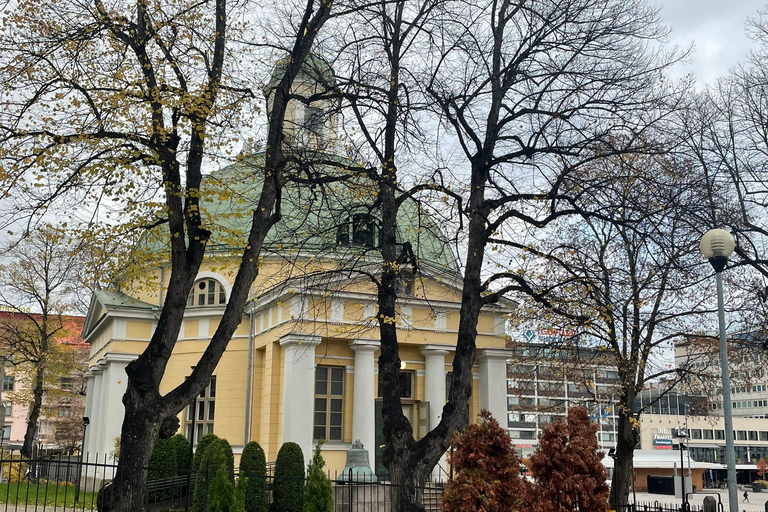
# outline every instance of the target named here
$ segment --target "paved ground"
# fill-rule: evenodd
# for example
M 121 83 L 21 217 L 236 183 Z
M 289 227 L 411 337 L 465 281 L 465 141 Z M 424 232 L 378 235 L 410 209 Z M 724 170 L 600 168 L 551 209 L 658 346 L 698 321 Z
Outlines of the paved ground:
M 739 508 L 738 512 L 763 512 L 767 511 L 766 504 L 768 501 L 768 492 L 753 493 L 749 490 L 749 503 L 744 503 L 742 498 L 743 490 L 739 490 Z M 708 495 L 713 495 L 717 500 L 718 494 L 724 506 L 724 511 L 729 512 L 728 497 L 728 492 L 725 490 L 709 490 L 698 492 L 692 495 L 690 501 L 691 505 L 702 505 L 704 498 Z M 661 504 L 680 504 L 681 500 L 677 499 L 673 496 L 637 492 L 637 501 L 639 504 L 648 503 L 652 504 L 657 501 Z M 630 492 L 630 500 L 633 498 Z

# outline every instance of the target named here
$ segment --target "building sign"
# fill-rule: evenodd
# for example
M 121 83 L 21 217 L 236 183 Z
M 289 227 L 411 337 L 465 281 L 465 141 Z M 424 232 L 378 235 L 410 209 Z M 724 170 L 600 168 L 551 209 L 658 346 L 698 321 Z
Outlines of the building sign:
M 525 444 L 515 443 L 515 447 L 518 448 L 533 448 L 533 445 L 531 444 Z
M 576 333 L 572 329 L 552 327 L 546 327 L 544 328 L 540 328 L 536 330 L 528 330 L 524 332 L 524 337 L 529 342 L 533 342 L 538 337 L 539 342 L 555 342 L 562 341 L 566 339 L 574 337 Z
M 659 429 L 658 433 L 654 434 L 653 443 L 653 448 L 661 450 L 672 450 L 673 442 L 672 435 L 667 433 L 665 429 Z

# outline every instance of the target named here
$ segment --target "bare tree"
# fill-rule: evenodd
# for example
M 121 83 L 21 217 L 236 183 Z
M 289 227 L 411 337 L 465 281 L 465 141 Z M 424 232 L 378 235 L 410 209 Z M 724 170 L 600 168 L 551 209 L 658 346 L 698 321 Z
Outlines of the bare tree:
M 701 207 L 690 212 L 691 217 L 707 228 L 724 228 L 731 232 L 737 241 L 736 257 L 723 277 L 732 284 L 725 288 L 729 294 L 727 305 L 738 330 L 757 333 L 764 330 L 768 316 L 768 256 L 768 226 L 765 221 L 765 206 L 768 195 L 768 176 L 765 171 L 768 146 L 768 88 L 765 83 L 768 76 L 768 17 L 762 12 L 749 23 L 749 32 L 760 47 L 726 76 L 703 92 L 691 98 L 688 108 L 680 110 L 680 132 L 684 150 L 690 159 L 696 163 L 707 190 L 707 197 Z
M 698 253 L 696 228 L 690 226 L 687 212 L 702 199 L 701 187 L 697 176 L 685 162 L 673 158 L 630 155 L 606 160 L 584 169 L 583 173 L 610 176 L 612 181 L 588 194 L 600 209 L 602 215 L 563 219 L 551 225 L 545 239 L 529 248 L 525 269 L 540 276 L 533 286 L 534 296 L 546 300 L 547 306 L 531 301 L 532 310 L 522 317 L 535 318 L 560 316 L 558 323 L 575 322 L 577 335 L 563 340 L 570 351 L 598 352 L 600 363 L 616 367 L 619 377 L 616 403 L 618 416 L 615 472 L 611 492 L 611 504 L 626 505 L 630 487 L 633 452 L 639 440 L 639 420 L 643 410 L 635 408 L 636 399 L 648 383 L 663 380 L 668 391 L 692 372 L 691 361 L 680 359 L 676 368 L 669 362 L 669 354 L 672 344 L 700 326 L 705 313 L 714 314 L 710 300 L 700 293 L 700 281 L 707 273 Z M 588 176 L 571 176 L 575 181 Z
M 655 11 L 642 1 L 597 3 L 579 0 L 512 2 L 409 2 L 404 0 L 369 6 L 360 14 L 368 22 L 340 43 L 337 68 L 350 70 L 345 96 L 359 129 L 360 152 L 377 163 L 378 204 L 381 214 L 380 247 L 383 259 L 381 274 L 374 277 L 378 288 L 381 353 L 379 364 L 386 445 L 385 462 L 395 483 L 404 485 L 397 499 L 400 510 L 419 510 L 418 491 L 446 448 L 451 434 L 467 426 L 477 322 L 481 309 L 493 305 L 510 293 L 523 293 L 548 303 L 532 286 L 535 276 L 509 271 L 509 264 L 497 265 L 487 249 L 498 248 L 507 264 L 528 250 L 518 235 L 521 226 L 543 227 L 559 217 L 573 213 L 601 216 L 601 205 L 582 201 L 586 192 L 610 183 L 610 175 L 589 181 L 578 177 L 579 170 L 587 164 L 615 154 L 661 150 L 647 142 L 655 138 L 651 127 L 666 116 L 679 98 L 679 90 L 665 85 L 662 72 L 674 57 L 652 53 L 647 43 L 664 36 Z M 432 210 L 452 220 L 443 226 L 453 227 L 463 265 L 461 278 L 462 304 L 450 395 L 438 426 L 417 442 L 400 404 L 397 374 L 400 366 L 395 325 L 397 293 L 395 283 L 402 268 L 418 268 L 418 261 L 396 234 L 396 212 L 411 198 L 419 198 L 422 208 L 429 208 L 431 198 L 451 207 Z

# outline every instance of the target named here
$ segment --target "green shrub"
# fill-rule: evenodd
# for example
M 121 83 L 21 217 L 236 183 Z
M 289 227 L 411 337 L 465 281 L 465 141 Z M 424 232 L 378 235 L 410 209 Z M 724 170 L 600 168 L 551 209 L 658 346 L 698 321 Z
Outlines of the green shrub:
M 307 470 L 307 479 L 304 496 L 303 512 L 334 512 L 332 483 L 323 470 L 325 462 L 321 454 L 322 441 L 317 444 Z
M 227 453 L 229 446 L 224 440 L 216 439 L 208 444 L 201 458 L 193 498 L 193 512 L 234 512 L 236 506 L 235 487 L 230 478 L 229 467 L 229 459 Z
M 220 439 L 223 449 L 224 449 L 227 462 L 227 470 L 230 482 L 234 485 L 235 481 L 234 476 L 234 456 L 233 451 L 229 442 L 225 439 Z
M 305 473 L 302 450 L 298 444 L 292 442 L 288 442 L 283 444 L 278 453 L 275 466 L 273 494 L 274 512 L 299 512 L 303 510 L 303 493 Z
M 764 480 L 755 480 L 754 483 L 758 483 L 761 487 L 761 489 L 768 489 L 768 481 Z
M 239 486 L 244 479 L 248 480 L 244 484 L 244 496 L 245 512 L 268 512 L 266 461 L 264 451 L 257 442 L 253 441 L 246 444 L 241 455 L 239 470 L 240 478 Z
M 189 468 L 190 460 L 190 442 L 181 434 L 176 434 L 168 440 L 174 448 L 176 453 L 176 467 L 180 470 L 185 470 Z M 180 471 L 179 474 L 186 474 L 186 471 Z
M 171 439 L 160 439 L 156 444 L 150 457 L 148 473 L 148 480 L 158 480 L 170 478 L 176 476 L 177 463 L 175 446 Z M 169 489 L 149 492 L 147 498 L 149 503 L 158 502 L 173 497 L 174 490 Z
M 246 499 L 245 495 L 248 482 L 248 478 L 241 475 L 238 480 L 235 491 L 236 495 L 236 512 L 245 512 L 245 507 Z
M 193 471 L 198 471 L 200 467 L 202 459 L 208 446 L 214 441 L 220 439 L 215 434 L 209 433 L 200 438 L 198 441 L 193 459 Z

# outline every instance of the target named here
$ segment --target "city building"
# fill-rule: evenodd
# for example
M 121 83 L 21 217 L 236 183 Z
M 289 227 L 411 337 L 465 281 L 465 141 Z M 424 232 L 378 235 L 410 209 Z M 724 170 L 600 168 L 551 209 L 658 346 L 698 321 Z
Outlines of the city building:
M 569 407 L 586 406 L 590 412 L 592 419 L 601 426 L 597 434 L 599 446 L 606 451 L 616 446 L 616 422 L 618 418 L 613 404 L 618 396 L 619 375 L 615 368 L 605 362 L 600 351 L 589 347 L 569 348 L 561 347 L 559 330 L 543 329 L 538 333 L 526 337 L 536 336 L 537 341 L 510 344 L 511 356 L 507 363 L 507 384 L 508 430 L 519 455 L 527 458 L 536 448 L 542 427 L 559 419 L 565 420 Z
M 56 342 L 67 348 L 73 360 L 68 365 L 72 369 L 65 374 L 60 372 L 60 368 L 46 380 L 42 413 L 37 425 L 36 446 L 48 452 L 69 451 L 74 448 L 71 434 L 72 424 L 81 425 L 85 407 L 85 386 L 84 373 L 88 357 L 89 347 L 80 336 L 86 317 L 68 315 L 60 317 L 62 328 L 56 338 Z M 2 442 L 4 448 L 18 449 L 22 446 L 26 431 L 31 399 L 31 364 L 22 364 L 20 357 L 8 354 L 8 358 L 19 364 L 6 364 L 3 368 L 1 400 L 4 407 Z M 7 310 L 0 311 L 0 325 L 4 326 L 30 321 L 26 315 Z M 80 444 L 82 433 L 80 428 L 76 445 Z M 0 327 L 0 337 L 9 330 Z M 39 314 L 32 317 L 39 319 Z
M 641 403 L 647 408 L 640 419 L 640 447 L 645 450 L 680 450 L 680 439 L 674 435 L 678 429 L 686 431 L 688 435 L 683 444 L 689 451 L 684 458 L 687 462 L 689 454 L 692 461 L 718 464 L 713 470 L 704 474 L 704 485 L 715 485 L 725 480 L 725 440 L 724 419 L 710 408 L 708 409 L 708 396 L 687 395 L 672 391 L 662 394 L 660 390 L 645 390 L 638 398 L 637 405 Z M 734 432 L 732 433 L 736 457 L 737 481 L 742 484 L 749 483 L 757 478 L 757 460 L 768 457 L 768 419 L 735 416 L 733 420 Z
M 287 185 L 282 198 L 282 219 L 267 239 L 259 274 L 251 292 L 244 317 L 204 392 L 179 414 L 183 433 L 195 443 L 208 431 L 228 439 L 237 455 L 248 441 L 258 441 L 272 462 L 283 442 L 298 442 L 306 458 L 320 439 L 328 470 L 342 470 L 351 443 L 359 438 L 379 471 L 383 440 L 377 379 L 379 349 L 376 288 L 367 275 L 376 272 L 381 260 L 376 256 L 377 222 L 369 185 L 349 194 L 338 183 L 321 203 L 312 203 L 310 196 L 318 191 Z M 459 265 L 438 225 L 407 200 L 398 214 L 398 241 L 410 243 L 419 260 L 419 273 L 403 269 L 400 275 L 397 324 L 402 366 L 400 379 L 403 409 L 418 439 L 439 421 L 446 398 L 458 326 L 461 295 Z M 142 284 L 122 283 L 120 290 L 98 292 L 94 295 L 82 335 L 91 348 L 86 414 L 91 420 L 85 447 L 90 457 L 113 453 L 123 417 L 121 398 L 126 388 L 125 368 L 145 348 L 157 324 L 157 316 L 169 278 L 169 266 L 162 262 L 147 270 Z M 212 235 L 208 253 L 190 294 L 179 338 L 164 374 L 160 392 L 165 393 L 183 381 L 204 352 L 228 302 L 238 263 L 235 244 L 226 236 L 249 229 L 247 213 L 259 191 L 261 152 L 246 147 L 237 162 L 206 177 L 202 187 L 224 186 L 229 190 L 225 199 L 203 202 Z M 482 407 L 502 418 L 506 412 L 505 375 L 507 357 L 505 323 L 513 305 L 505 302 L 485 308 L 479 319 L 470 415 L 474 418 Z M 334 140 L 335 119 L 327 104 L 294 102 L 286 115 L 289 140 L 305 149 L 321 152 L 326 160 L 343 161 L 324 140 Z M 317 89 L 320 77 L 333 77 L 326 63 L 313 57 L 297 80 L 297 91 Z M 283 65 L 278 65 L 273 79 L 278 79 Z
M 740 417 L 753 418 L 768 418 L 768 376 L 764 367 L 768 361 L 768 353 L 763 347 L 764 338 L 756 336 L 751 333 L 738 333 L 730 336 L 728 347 L 731 383 L 732 414 L 734 418 Z M 675 343 L 675 362 L 677 368 L 688 368 L 691 374 L 685 381 L 682 389 L 692 394 L 705 394 L 713 416 L 722 415 L 722 393 L 719 342 L 718 338 L 711 336 L 689 336 Z

